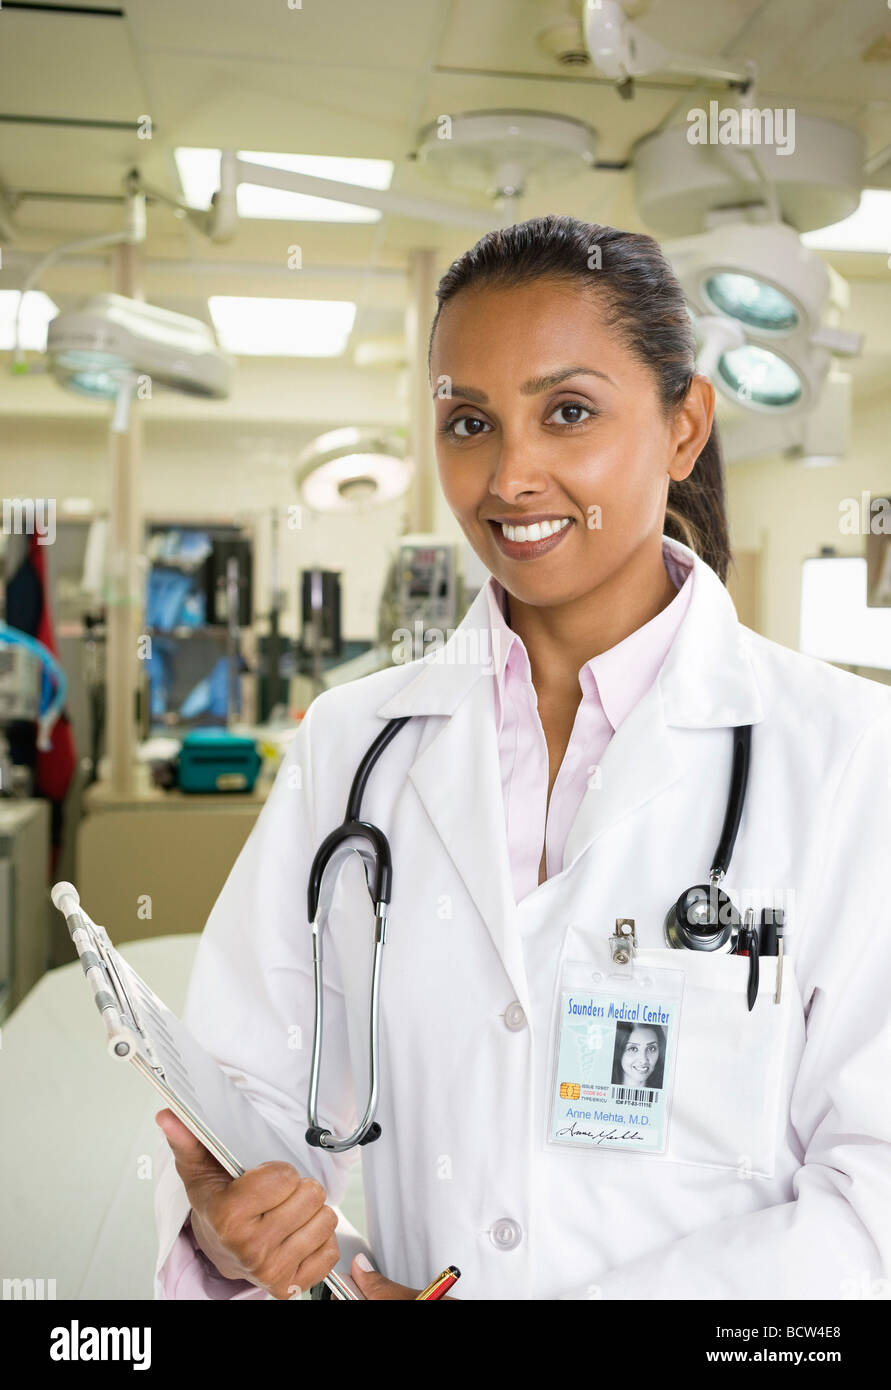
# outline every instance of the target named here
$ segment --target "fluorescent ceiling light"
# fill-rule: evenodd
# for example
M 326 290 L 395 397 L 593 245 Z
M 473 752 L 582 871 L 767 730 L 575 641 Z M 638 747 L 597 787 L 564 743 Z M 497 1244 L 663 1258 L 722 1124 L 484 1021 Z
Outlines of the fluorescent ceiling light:
M 348 301 L 309 300 L 222 296 L 210 296 L 208 306 L 221 346 L 235 355 L 334 357 L 343 354 L 355 318 L 356 304 Z
M 47 328 L 49 323 L 59 312 L 57 305 L 43 292 L 34 290 L 26 292 L 21 321 L 21 341 L 19 346 L 25 349 L 44 352 L 46 348 Z M 21 294 L 18 290 L 0 290 L 0 350 L 12 350 L 15 345 L 14 338 L 15 320 Z
M 237 209 L 239 217 L 278 220 L 375 223 L 383 216 L 379 210 L 286 191 L 240 183 L 237 190 Z M 237 151 L 238 158 L 244 161 L 375 189 L 389 189 L 394 166 L 392 161 L 375 159 Z M 186 202 L 192 207 L 207 208 L 219 186 L 220 150 L 182 146 L 175 150 L 176 163 Z
M 888 254 L 891 250 L 891 190 L 866 189 L 862 192 L 860 204 L 855 212 L 840 222 L 802 234 L 801 240 L 807 247 L 831 250 L 843 250 L 873 252 Z

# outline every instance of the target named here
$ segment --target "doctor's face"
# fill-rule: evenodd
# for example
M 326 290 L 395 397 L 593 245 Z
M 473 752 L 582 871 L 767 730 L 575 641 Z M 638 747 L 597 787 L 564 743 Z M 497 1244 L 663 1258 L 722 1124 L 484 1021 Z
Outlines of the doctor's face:
M 646 1087 L 659 1059 L 659 1042 L 653 1030 L 648 1028 L 634 1028 L 630 1034 L 621 1057 L 621 1068 L 628 1087 Z
M 437 466 L 444 495 L 474 551 L 505 589 L 523 602 L 544 606 L 570 602 L 594 589 L 634 560 L 646 538 L 660 550 L 669 477 L 687 477 L 705 440 L 685 460 L 677 446 L 703 425 L 682 411 L 667 419 L 660 406 L 655 376 L 622 343 L 618 330 L 607 326 L 595 294 L 580 285 L 543 277 L 520 287 L 465 289 L 444 305 L 435 330 L 431 356 L 431 389 L 435 396 Z M 531 526 L 540 517 L 550 519 L 539 545 L 505 539 L 499 521 Z

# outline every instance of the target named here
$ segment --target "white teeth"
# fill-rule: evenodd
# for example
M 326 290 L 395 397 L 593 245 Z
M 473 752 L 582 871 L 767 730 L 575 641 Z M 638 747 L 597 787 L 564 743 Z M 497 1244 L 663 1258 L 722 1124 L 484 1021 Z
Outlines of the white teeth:
M 505 523 L 500 523 L 502 532 L 508 540 L 522 542 L 534 542 L 548 537 L 558 532 L 570 523 L 568 517 L 551 522 L 547 521 L 532 524 L 528 526 L 512 526 Z

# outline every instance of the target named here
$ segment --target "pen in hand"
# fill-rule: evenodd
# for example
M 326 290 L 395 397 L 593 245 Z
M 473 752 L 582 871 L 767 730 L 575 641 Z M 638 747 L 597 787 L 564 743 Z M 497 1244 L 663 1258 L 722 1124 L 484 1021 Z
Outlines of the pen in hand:
M 412 1287 L 391 1280 L 375 1270 L 364 1252 L 359 1252 L 353 1259 L 351 1266 L 351 1275 L 363 1297 L 370 1300 L 391 1300 L 424 1301 L 444 1299 L 448 1301 L 455 1301 L 448 1291 L 460 1276 L 460 1271 L 453 1265 L 444 1270 L 425 1288 L 418 1292 L 417 1286 Z
M 417 1296 L 417 1300 L 432 1301 L 441 1299 L 456 1282 L 460 1277 L 460 1270 L 453 1266 L 449 1266 L 439 1275 L 423 1290 Z

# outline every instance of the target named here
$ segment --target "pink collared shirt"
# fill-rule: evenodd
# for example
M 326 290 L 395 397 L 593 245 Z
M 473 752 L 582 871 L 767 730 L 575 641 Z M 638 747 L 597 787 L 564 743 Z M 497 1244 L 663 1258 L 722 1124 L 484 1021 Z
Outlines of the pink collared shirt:
M 547 877 L 561 871 L 564 846 L 587 786 L 587 779 L 617 728 L 654 682 L 682 622 L 692 594 L 691 569 L 663 546 L 663 560 L 679 593 L 658 615 L 608 650 L 588 661 L 578 673 L 582 693 L 570 739 L 548 803 L 549 758 L 525 645 L 504 621 L 504 589 L 492 575 L 487 583 L 493 658 L 496 672 L 496 719 L 507 836 L 515 898 L 518 903 L 536 889 L 543 843 L 546 849 Z M 266 1299 L 266 1292 L 246 1282 L 226 1280 L 212 1272 L 196 1244 L 188 1219 L 161 1272 L 160 1285 L 166 1299 Z
M 546 852 L 546 877 L 562 872 L 564 846 L 591 776 L 614 732 L 652 685 L 680 627 L 692 594 L 691 569 L 663 545 L 663 563 L 679 592 L 659 614 L 611 648 L 589 660 L 578 673 L 582 693 L 571 735 L 548 802 L 549 758 L 527 651 L 520 637 L 509 628 L 504 615 L 505 590 L 493 576 L 486 582 L 493 658 L 496 675 L 496 721 L 507 836 L 515 899 L 518 903 L 537 888 L 543 846 Z

